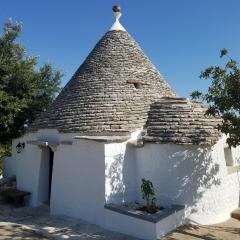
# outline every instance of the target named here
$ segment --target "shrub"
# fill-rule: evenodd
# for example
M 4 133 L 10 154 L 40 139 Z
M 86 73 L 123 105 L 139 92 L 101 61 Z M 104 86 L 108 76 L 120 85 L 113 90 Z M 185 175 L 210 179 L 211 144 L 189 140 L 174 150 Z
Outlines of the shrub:
M 141 187 L 142 197 L 146 202 L 147 211 L 150 212 L 154 209 L 156 209 L 156 205 L 155 203 L 156 201 L 155 194 L 152 182 L 143 178 L 142 181 Z

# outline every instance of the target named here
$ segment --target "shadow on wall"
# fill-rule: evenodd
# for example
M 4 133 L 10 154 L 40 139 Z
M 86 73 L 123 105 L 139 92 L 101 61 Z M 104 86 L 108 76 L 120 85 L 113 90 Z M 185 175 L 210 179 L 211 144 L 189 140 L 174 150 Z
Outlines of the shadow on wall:
M 118 154 L 114 156 L 114 160 L 109 167 L 108 176 L 111 190 L 107 202 L 116 203 L 142 201 L 140 187 L 142 177 L 152 181 L 154 186 L 157 199 L 159 205 L 166 206 L 173 204 L 177 204 L 186 205 L 189 209 L 191 214 L 198 211 L 197 203 L 201 202 L 203 195 L 208 189 L 221 184 L 221 179 L 219 173 L 220 165 L 212 160 L 211 148 L 206 148 L 194 146 L 185 146 L 170 144 L 147 144 L 142 148 L 136 148 L 127 145 L 125 153 Z M 207 198 L 208 203 L 206 207 L 210 207 L 214 206 L 214 201 L 218 200 L 215 194 L 208 193 Z M 219 198 L 221 197 L 219 191 Z
M 112 203 L 119 203 L 136 201 L 137 192 L 136 181 L 136 163 L 134 153 L 135 149 L 131 145 L 127 144 L 126 145 L 125 151 L 124 151 L 113 156 L 113 158 L 108 170 L 105 169 L 106 174 L 105 178 L 109 179 L 109 183 L 110 191 L 107 197 L 107 202 Z
M 155 168 L 157 170 L 152 169 L 149 177 L 151 180 L 151 175 L 155 177 L 152 179 L 156 188 L 157 197 L 159 201 L 159 204 L 165 205 L 174 204 L 181 204 L 186 205 L 191 208 L 191 213 L 198 211 L 196 206 L 200 201 L 207 189 L 220 185 L 221 181 L 218 174 L 220 165 L 212 161 L 211 152 L 209 148 L 205 148 L 187 147 L 192 149 L 184 149 L 184 146 L 166 145 L 162 152 L 162 156 L 155 160 L 160 166 Z M 216 199 L 207 199 L 210 201 L 214 201 Z M 174 148 L 178 148 L 175 151 Z M 212 204 L 208 205 L 212 207 Z
M 124 153 L 120 153 L 120 154 L 115 155 L 112 163 L 110 166 L 108 173 L 108 175 L 110 186 L 111 191 L 109 196 L 108 197 L 108 201 L 112 203 L 113 202 L 115 203 L 124 201 L 125 189 L 125 185 L 123 181 L 123 176 L 122 171 L 123 173 L 124 157 Z

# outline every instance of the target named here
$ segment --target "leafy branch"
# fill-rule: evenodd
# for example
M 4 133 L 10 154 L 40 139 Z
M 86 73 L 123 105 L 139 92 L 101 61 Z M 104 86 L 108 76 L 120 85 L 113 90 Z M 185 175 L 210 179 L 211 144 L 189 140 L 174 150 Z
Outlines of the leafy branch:
M 214 116 L 218 116 L 222 118 L 222 124 L 219 125 L 219 130 L 224 133 L 228 136 L 227 141 L 228 144 L 235 147 L 240 144 L 240 70 L 237 61 L 232 59 L 228 54 L 227 49 L 223 48 L 220 52 L 220 59 L 225 57 L 228 59 L 224 66 L 212 66 L 208 68 L 200 74 L 200 78 L 211 80 L 211 84 L 209 88 L 207 93 L 203 93 L 199 91 L 194 91 L 191 95 L 192 98 L 208 104 L 207 114 Z

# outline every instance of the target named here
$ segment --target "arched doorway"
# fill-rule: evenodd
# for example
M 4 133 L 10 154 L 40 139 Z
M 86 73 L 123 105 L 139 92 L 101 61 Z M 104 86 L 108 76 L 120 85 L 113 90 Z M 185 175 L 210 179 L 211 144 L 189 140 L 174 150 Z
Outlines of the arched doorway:
M 40 169 L 39 173 L 38 192 L 38 201 L 40 205 L 42 203 L 50 205 L 52 185 L 53 167 L 54 163 L 54 151 L 50 148 L 52 147 L 41 147 L 42 152 L 41 156 Z

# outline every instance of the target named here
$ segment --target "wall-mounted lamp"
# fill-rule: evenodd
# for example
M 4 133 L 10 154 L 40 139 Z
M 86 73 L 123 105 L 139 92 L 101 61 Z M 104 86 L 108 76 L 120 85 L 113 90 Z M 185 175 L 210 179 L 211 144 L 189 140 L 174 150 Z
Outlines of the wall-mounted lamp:
M 16 149 L 17 153 L 21 153 L 22 151 L 25 147 L 25 143 L 24 142 L 22 143 L 19 142 L 16 146 Z

